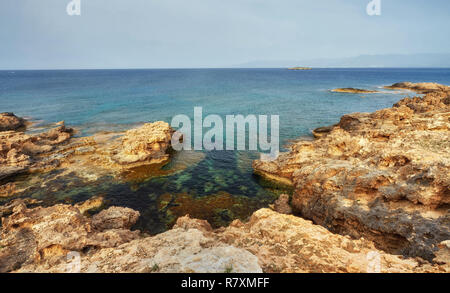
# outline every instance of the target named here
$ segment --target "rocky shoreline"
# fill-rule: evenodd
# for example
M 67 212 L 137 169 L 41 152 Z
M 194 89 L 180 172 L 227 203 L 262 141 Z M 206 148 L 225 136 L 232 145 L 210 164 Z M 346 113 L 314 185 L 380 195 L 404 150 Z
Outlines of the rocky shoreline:
M 89 181 L 93 181 L 102 176 L 109 176 L 118 177 L 129 169 L 147 165 L 162 164 L 169 162 L 171 149 L 170 144 L 171 137 L 174 131 L 166 122 L 147 123 L 138 128 L 121 133 L 101 133 L 88 137 L 73 137 L 76 130 L 66 127 L 62 120 L 57 127 L 37 134 L 27 134 L 23 131 L 13 130 L 0 132 L 0 198 L 9 197 L 17 193 L 25 193 L 27 187 L 17 187 L 14 178 L 21 174 L 29 174 L 48 173 L 55 170 L 59 170 L 64 174 L 58 174 L 59 177 L 68 174 L 76 175 Z
M 291 146 L 289 152 L 283 154 L 274 162 L 255 161 L 253 165 L 256 173 L 271 179 L 290 183 L 295 189 L 292 198 L 292 207 L 297 214 L 338 234 L 349 235 L 355 239 L 363 237 L 374 242 L 376 247 L 390 253 L 421 258 L 432 261 L 440 243 L 450 239 L 450 215 L 448 211 L 450 199 L 450 90 L 443 86 L 436 87 L 432 83 L 432 91 L 429 84 L 408 84 L 409 88 L 428 93 L 423 97 L 406 98 L 400 101 L 392 108 L 380 110 L 373 113 L 356 113 L 344 115 L 338 124 L 319 131 L 316 140 L 299 142 Z
M 295 188 L 292 195 L 282 195 L 270 209 L 257 210 L 246 223 L 236 219 L 227 227 L 213 229 L 208 222 L 191 218 L 187 215 L 179 218 L 172 230 L 153 236 L 130 230 L 139 218 L 139 212 L 128 208 L 112 207 L 90 215 L 103 204 L 101 199 L 95 198 L 76 205 L 60 204 L 44 208 L 34 199 L 14 199 L 0 207 L 1 226 L 0 241 L 0 272 L 68 272 L 68 253 L 80 255 L 81 272 L 370 272 L 450 272 L 450 115 L 450 89 L 442 85 L 401 83 L 391 87 L 413 90 L 426 96 L 403 99 L 391 108 L 369 113 L 356 113 L 344 115 L 338 124 L 314 131 L 315 141 L 297 141 L 274 162 L 253 161 L 254 173 Z M 123 133 L 103 133 L 87 138 L 72 137 L 75 131 L 62 123 L 49 131 L 31 135 L 20 131 L 26 121 L 9 113 L 0 115 L 0 145 L 0 197 L 10 197 L 17 192 L 14 177 L 23 173 L 44 172 L 59 169 L 94 177 L 103 175 L 118 176 L 126 169 L 149 164 L 163 164 L 170 159 L 170 139 L 173 131 L 166 122 L 149 123 Z

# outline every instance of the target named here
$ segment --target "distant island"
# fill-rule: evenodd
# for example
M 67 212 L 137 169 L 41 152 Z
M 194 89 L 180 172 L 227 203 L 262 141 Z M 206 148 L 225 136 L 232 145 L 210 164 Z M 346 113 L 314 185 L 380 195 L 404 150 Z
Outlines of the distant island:
M 331 90 L 331 92 L 346 93 L 378 93 L 378 91 L 362 89 L 354 88 L 339 88 Z
M 312 68 L 308 67 L 292 67 L 287 69 L 291 70 L 312 70 Z

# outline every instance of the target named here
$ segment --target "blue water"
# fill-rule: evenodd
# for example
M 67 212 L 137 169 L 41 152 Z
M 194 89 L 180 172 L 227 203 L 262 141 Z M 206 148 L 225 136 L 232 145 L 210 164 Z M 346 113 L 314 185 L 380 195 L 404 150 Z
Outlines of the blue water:
M 280 115 L 280 140 L 282 145 L 292 139 L 302 136 L 310 136 L 310 131 L 315 128 L 336 123 L 343 114 L 351 112 L 370 112 L 390 106 L 407 94 L 389 92 L 378 94 L 353 94 L 331 93 L 330 89 L 341 87 L 352 87 L 368 89 L 375 89 L 401 81 L 450 83 L 450 69 L 317 69 L 306 71 L 292 71 L 284 69 L 176 69 L 170 70 L 94 70 L 64 71 L 0 71 L 0 112 L 8 111 L 45 124 L 65 120 L 66 125 L 80 128 L 80 135 L 89 135 L 102 130 L 126 129 L 143 122 L 163 120 L 170 123 L 173 116 L 183 113 L 193 118 L 193 107 L 202 106 L 204 114 L 235 115 L 261 114 Z M 139 184 L 117 185 L 111 182 L 87 190 L 61 189 L 61 195 L 44 195 L 65 200 L 69 197 L 78 200 L 100 193 L 110 196 L 110 202 L 138 209 L 144 214 L 141 225 L 152 232 L 166 229 L 160 223 L 167 223 L 167 211 L 154 206 L 163 202 L 162 197 L 184 193 L 195 199 L 226 193 L 239 199 L 251 199 L 260 204 L 254 204 L 255 209 L 273 200 L 274 190 L 263 185 L 252 175 L 251 164 L 252 154 L 232 152 L 208 152 L 202 162 L 175 175 L 158 177 Z M 222 210 L 208 214 L 207 219 L 218 215 L 226 222 L 235 217 L 231 208 L 231 212 Z M 156 218 L 153 213 L 161 213 Z

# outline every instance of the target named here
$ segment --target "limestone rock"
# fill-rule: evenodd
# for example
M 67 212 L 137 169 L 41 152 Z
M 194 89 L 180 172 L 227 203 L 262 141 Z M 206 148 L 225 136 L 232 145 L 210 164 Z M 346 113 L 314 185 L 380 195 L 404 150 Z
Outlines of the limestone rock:
M 109 209 L 101 211 L 101 212 L 93 216 L 92 221 L 93 226 L 98 230 L 101 231 L 112 229 L 130 229 L 137 221 L 140 215 L 139 212 L 133 210 L 128 208 L 118 207 L 110 207 Z
M 433 261 L 437 263 L 445 264 L 448 269 L 450 266 L 450 240 L 447 240 L 442 242 L 438 245 L 439 250 L 436 253 L 436 257 Z
M 422 97 L 405 98 L 389 109 L 384 109 L 371 113 L 356 113 L 344 115 L 338 124 L 330 128 L 326 135 L 322 135 L 314 141 L 300 141 L 290 146 L 290 151 L 279 155 L 277 160 L 270 162 L 254 161 L 253 166 L 256 173 L 271 179 L 290 184 L 295 188 L 292 200 L 293 209 L 302 216 L 335 232 L 357 238 L 363 237 L 374 242 L 377 247 L 391 253 L 413 256 L 418 256 L 431 261 L 439 243 L 450 238 L 450 215 L 447 210 L 450 199 L 450 106 L 449 100 L 450 92 L 434 91 Z M 420 89 L 439 87 L 426 85 Z
M 122 138 L 122 144 L 117 154 L 112 158 L 120 164 L 131 164 L 141 162 L 160 162 L 168 159 L 168 155 L 167 152 L 170 146 L 171 139 L 174 132 L 168 123 L 160 121 L 153 123 L 147 123 L 136 129 L 128 130 Z
M 275 201 L 273 205 L 273 209 L 277 212 L 283 214 L 292 214 L 292 209 L 289 203 L 290 200 L 289 195 L 285 194 L 281 194 L 277 200 Z
M 167 123 L 163 122 L 148 123 L 138 128 L 130 130 L 124 133 L 99 133 L 89 137 L 79 137 L 73 138 L 74 130 L 65 126 L 62 120 L 56 128 L 36 134 L 26 134 L 22 132 L 12 131 L 0 132 L 0 180 L 7 180 L 14 184 L 14 176 L 22 173 L 41 174 L 57 169 L 61 171 L 60 176 L 65 176 L 71 174 L 91 182 L 106 176 L 122 177 L 122 174 L 133 168 L 153 164 L 163 165 L 168 162 L 170 155 L 170 149 L 171 137 L 174 131 Z M 2 196 L 9 196 L 14 195 L 15 191 L 9 188 L 10 192 L 1 192 L 1 190 L 7 190 L 7 186 L 3 186 L 0 190 Z M 20 192 L 25 193 L 27 188 L 33 188 L 33 186 L 22 186 Z M 52 177 L 41 176 L 46 180 L 52 180 Z
M 385 88 L 390 89 L 404 89 L 411 90 L 415 91 L 419 93 L 427 93 L 439 91 L 446 91 L 450 90 L 450 87 L 436 83 L 428 82 L 419 83 L 405 82 L 399 82 L 401 83 L 396 83 L 390 86 L 386 86 Z
M 13 214 L 4 219 L 0 255 L 0 272 L 15 270 L 19 272 L 67 272 L 67 253 L 74 251 L 81 255 L 81 272 L 221 272 L 230 271 L 240 273 L 252 272 L 257 273 L 262 271 L 255 256 L 248 251 L 216 241 L 209 225 L 203 221 L 186 218 L 179 220 L 176 228 L 153 237 L 139 238 L 135 232 L 119 228 L 128 227 L 136 220 L 137 212 L 124 208 L 112 207 L 99 214 L 92 221 L 81 214 L 77 208 L 67 205 L 58 205 L 46 208 L 27 209 L 24 205 L 19 205 L 14 208 Z M 100 219 L 106 219 L 99 227 Z
M 69 140 L 73 132 L 72 129 L 61 126 L 60 127 L 41 133 L 34 135 L 28 135 L 22 132 L 8 131 L 0 132 L 0 180 L 25 172 L 33 168 L 41 168 L 45 165 L 50 165 L 40 158 L 40 154 L 48 153 L 52 151 L 56 145 L 59 145 Z M 52 163 L 49 159 L 47 162 Z
M 0 247 L 0 272 L 67 272 L 70 267 L 67 256 L 69 252 L 80 255 L 80 272 L 107 272 L 111 273 L 138 272 L 183 272 L 190 273 L 218 272 L 253 273 L 266 272 L 449 272 L 448 264 L 440 259 L 436 265 L 422 260 L 406 259 L 377 250 L 372 242 L 364 239 L 354 240 L 347 236 L 333 234 L 326 229 L 309 221 L 290 215 L 284 215 L 268 209 L 262 209 L 254 213 L 247 224 L 236 220 L 229 227 L 213 230 L 207 221 L 192 219 L 188 216 L 179 218 L 173 229 L 155 236 L 140 237 L 137 232 L 116 228 L 129 227 L 131 223 L 113 225 L 113 230 L 102 226 L 100 231 L 90 218 L 83 216 L 77 208 L 69 205 L 60 205 L 44 208 L 40 207 L 31 209 L 27 208 L 24 202 L 17 201 L 12 206 L 12 214 L 3 219 Z M 114 219 L 123 219 L 134 213 L 130 209 L 113 207 L 105 211 L 104 215 L 114 214 Z M 123 212 L 123 217 L 118 214 Z
M 101 196 L 95 196 L 83 202 L 76 204 L 75 205 L 76 208 L 83 214 L 89 211 L 98 209 L 102 207 L 104 203 L 104 198 Z
M 18 203 L 13 208 L 11 215 L 2 219 L 2 227 L 0 245 L 0 272 L 7 272 L 28 264 L 43 263 L 50 265 L 60 260 L 70 251 L 81 251 L 86 248 L 93 247 L 107 247 L 116 246 L 130 241 L 138 237 L 138 233 L 125 229 L 97 230 L 89 218 L 83 216 L 77 208 L 69 205 L 57 205 L 45 208 L 41 207 L 28 209 L 24 203 Z M 114 208 L 115 213 L 120 212 L 121 208 Z M 130 211 L 124 210 L 125 214 Z
M 16 130 L 20 128 L 25 126 L 25 120 L 22 118 L 18 117 L 12 113 L 6 112 L 4 113 L 0 113 L 0 131 L 3 131 Z
M 262 209 L 255 212 L 247 223 L 241 223 L 238 219 L 226 228 L 220 228 L 216 233 L 216 237 L 221 241 L 233 246 L 246 249 L 258 257 L 259 263 L 265 272 L 306 273 L 327 273 L 331 272 L 348 273 L 382 272 L 386 273 L 403 272 L 444 272 L 449 266 L 441 267 L 413 259 L 405 259 L 401 256 L 391 255 L 376 249 L 371 241 L 363 239 L 353 240 L 349 237 L 331 233 L 325 228 L 296 216 L 280 214 L 268 209 Z

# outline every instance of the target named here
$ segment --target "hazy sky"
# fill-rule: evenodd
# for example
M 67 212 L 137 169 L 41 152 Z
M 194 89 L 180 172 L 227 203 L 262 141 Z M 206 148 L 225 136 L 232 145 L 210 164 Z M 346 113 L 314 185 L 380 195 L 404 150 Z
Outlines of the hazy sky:
M 0 69 L 102 68 L 227 67 L 255 60 L 299 60 L 317 58 L 339 58 L 364 54 L 417 53 L 450 53 L 450 0 L 382 0 L 382 16 L 368 16 L 365 9 L 370 0 L 81 0 L 81 16 L 67 16 L 66 7 L 70 0 L 0 0 Z

